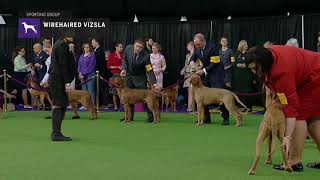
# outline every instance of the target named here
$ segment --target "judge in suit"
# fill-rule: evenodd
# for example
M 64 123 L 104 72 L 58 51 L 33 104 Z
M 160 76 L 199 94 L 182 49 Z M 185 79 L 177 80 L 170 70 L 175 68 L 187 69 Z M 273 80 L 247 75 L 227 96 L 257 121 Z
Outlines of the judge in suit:
M 99 75 L 104 78 L 108 80 L 111 76 L 110 72 L 109 74 L 105 67 L 106 62 L 105 55 L 103 48 L 101 46 L 101 40 L 97 38 L 93 38 L 95 39 L 92 39 L 91 44 L 94 49 L 94 53 L 96 61 L 96 71 L 99 71 Z M 99 81 L 99 104 L 102 105 L 106 105 L 107 103 L 105 102 L 106 96 L 107 95 L 105 89 L 107 88 L 106 84 L 102 81 Z
M 156 80 L 150 61 L 150 55 L 145 51 L 143 51 L 144 45 L 144 41 L 140 39 L 136 39 L 134 45 L 128 45 L 125 50 L 124 53 L 124 60 L 122 61 L 122 65 L 120 75 L 125 78 L 124 79 L 128 88 L 137 89 L 147 89 L 147 74 L 149 78 L 152 85 L 157 89 L 159 89 L 159 88 L 156 84 Z M 145 108 L 147 112 L 148 118 L 147 117 L 147 122 L 153 122 L 153 116 L 152 114 L 146 105 L 145 104 Z M 133 112 L 134 105 L 131 106 Z
M 44 52 L 40 43 L 35 43 L 33 47 L 34 53 L 33 57 L 34 65 L 36 69 L 36 75 L 39 85 L 42 79 L 43 79 L 47 72 L 47 67 L 46 63 L 45 63 L 48 57 L 48 55 Z
M 202 76 L 202 80 L 205 86 L 215 88 L 224 88 L 224 82 L 225 74 L 224 65 L 222 61 L 220 59 L 218 48 L 213 44 L 207 43 L 203 34 L 196 34 L 194 37 L 194 44 L 196 48 L 196 49 L 190 60 L 194 62 L 198 61 L 199 59 L 202 63 L 204 68 L 202 70 L 198 70 L 196 73 L 201 76 Z M 226 109 L 224 105 L 220 105 L 220 109 L 222 112 L 223 121 L 222 125 L 228 125 L 229 123 L 229 113 L 227 109 Z M 208 106 L 205 106 L 204 111 L 205 112 L 205 116 L 204 123 L 211 123 L 210 113 L 209 110 Z
M 75 77 L 76 73 L 76 68 L 74 59 L 72 55 L 69 50 L 68 44 L 73 41 L 72 35 L 67 32 L 64 32 L 63 38 L 56 41 L 53 47 L 51 58 L 51 62 L 49 70 L 49 85 L 53 104 L 52 109 L 52 132 L 51 137 L 52 141 L 69 141 L 73 140 L 69 137 L 65 137 L 61 132 L 61 126 L 68 104 L 68 99 L 67 92 L 71 90 L 72 88 L 70 84 Z

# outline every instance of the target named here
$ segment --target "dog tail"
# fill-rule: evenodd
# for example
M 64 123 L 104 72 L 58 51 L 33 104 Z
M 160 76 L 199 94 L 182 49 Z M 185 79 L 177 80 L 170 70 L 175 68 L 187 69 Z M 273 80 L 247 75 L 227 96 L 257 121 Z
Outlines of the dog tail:
M 235 98 L 238 103 L 248 110 L 247 106 L 242 103 L 239 98 L 235 93 L 231 92 L 233 97 Z

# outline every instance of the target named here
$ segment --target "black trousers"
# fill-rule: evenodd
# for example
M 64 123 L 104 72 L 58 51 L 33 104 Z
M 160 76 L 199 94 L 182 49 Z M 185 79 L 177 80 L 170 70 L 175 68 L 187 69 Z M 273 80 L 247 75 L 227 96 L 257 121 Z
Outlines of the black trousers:
M 210 78 L 206 77 L 205 76 L 202 80 L 205 86 L 215 88 L 223 88 L 228 89 L 228 88 L 224 86 L 224 82 L 219 83 L 211 81 L 210 82 Z M 229 120 L 229 112 L 226 108 L 224 104 L 223 104 L 219 106 L 219 110 L 223 113 L 221 115 L 223 119 L 224 120 Z M 208 105 L 207 107 L 206 105 L 204 108 L 204 123 L 211 123 L 211 118 Z
M 127 79 L 129 80 L 126 80 L 126 84 L 128 88 L 135 89 L 147 89 L 147 85 L 146 84 L 144 85 L 139 86 L 135 85 L 131 79 Z M 154 118 L 152 112 L 151 112 L 146 104 L 144 104 L 144 108 L 147 113 L 147 121 L 153 121 Z M 134 116 L 134 104 L 130 105 L 130 106 L 132 114 L 132 119 Z
M 50 91 L 52 99 L 53 106 L 52 111 L 51 118 L 52 116 L 52 133 L 55 134 L 61 134 L 61 127 L 62 121 L 64 117 L 68 103 L 68 97 L 66 92 L 65 85 L 64 81 L 59 76 L 51 75 L 49 77 L 49 83 Z

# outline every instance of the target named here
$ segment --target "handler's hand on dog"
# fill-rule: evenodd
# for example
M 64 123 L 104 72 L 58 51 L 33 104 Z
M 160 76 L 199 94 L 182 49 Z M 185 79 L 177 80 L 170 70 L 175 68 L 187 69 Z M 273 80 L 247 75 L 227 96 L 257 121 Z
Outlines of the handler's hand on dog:
M 69 93 L 72 89 L 71 85 L 67 85 L 65 86 L 66 92 L 68 92 Z
M 290 138 L 288 137 L 284 137 L 282 143 L 282 147 L 285 151 L 288 157 L 289 154 L 290 144 Z
M 40 68 L 42 66 L 38 63 L 37 63 L 33 65 L 37 68 Z
M 200 76 L 204 74 L 204 71 L 202 70 L 198 70 L 197 69 L 196 74 Z
M 123 69 L 120 73 L 121 78 L 122 77 L 126 76 L 126 71 L 124 70 Z
M 155 90 L 159 90 L 160 92 L 161 88 L 156 84 L 153 85 L 153 86 Z

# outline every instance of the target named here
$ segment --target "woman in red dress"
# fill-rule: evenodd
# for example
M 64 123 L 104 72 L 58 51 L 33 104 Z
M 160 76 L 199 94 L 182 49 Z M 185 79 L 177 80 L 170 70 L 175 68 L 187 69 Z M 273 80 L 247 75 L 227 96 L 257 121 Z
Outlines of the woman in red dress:
M 122 61 L 124 57 L 123 51 L 123 47 L 122 43 L 116 43 L 114 47 L 115 50 L 110 54 L 107 63 L 107 68 L 110 69 L 113 76 L 111 77 L 119 76 L 119 74 L 121 70 Z M 118 111 L 118 98 L 116 89 L 113 87 L 111 87 L 109 93 L 113 95 L 114 111 Z
M 251 48 L 248 52 L 247 57 L 247 66 L 255 73 L 257 73 L 264 83 L 274 91 L 278 96 L 283 105 L 283 109 L 286 119 L 286 129 L 282 144 L 289 156 L 292 168 L 296 171 L 303 171 L 303 166 L 301 162 L 304 143 L 308 131 L 314 140 L 319 150 L 320 150 L 320 53 L 313 52 L 298 48 L 278 45 L 280 46 L 272 46 L 268 48 L 258 47 Z M 320 169 L 320 162 L 316 163 L 310 163 L 306 166 Z M 283 165 L 275 165 L 274 168 L 280 170 L 284 170 Z

